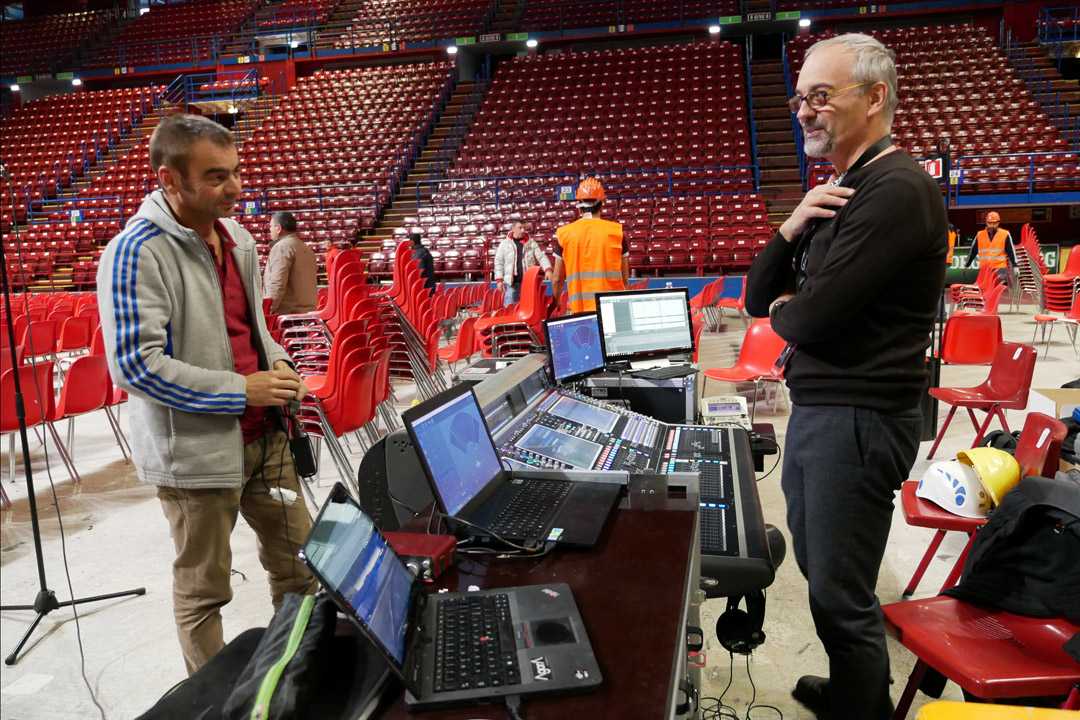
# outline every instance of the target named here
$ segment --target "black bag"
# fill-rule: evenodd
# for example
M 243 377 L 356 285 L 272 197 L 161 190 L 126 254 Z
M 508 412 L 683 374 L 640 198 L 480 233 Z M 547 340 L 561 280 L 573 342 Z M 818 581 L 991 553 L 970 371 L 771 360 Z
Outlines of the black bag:
M 1009 453 L 1014 454 L 1019 441 L 1020 431 L 1015 431 L 1011 434 L 1000 430 L 996 430 L 986 435 L 983 440 L 982 446 L 998 449 Z
M 980 605 L 1028 616 L 1065 618 L 1074 623 L 1080 622 L 1080 486 L 1065 480 L 1037 477 L 1023 478 L 1014 491 L 1009 492 L 984 527 L 978 531 L 958 585 L 948 590 L 944 594 Z
M 335 605 L 328 596 L 308 596 L 289 593 L 285 597 L 251 658 L 237 680 L 225 705 L 223 717 L 229 720 L 248 720 L 253 717 L 281 720 L 304 717 L 304 709 L 309 703 L 312 691 L 317 685 L 322 669 L 319 661 L 328 655 L 328 647 L 333 638 L 336 621 Z M 260 706 L 258 714 L 253 714 L 257 702 Z

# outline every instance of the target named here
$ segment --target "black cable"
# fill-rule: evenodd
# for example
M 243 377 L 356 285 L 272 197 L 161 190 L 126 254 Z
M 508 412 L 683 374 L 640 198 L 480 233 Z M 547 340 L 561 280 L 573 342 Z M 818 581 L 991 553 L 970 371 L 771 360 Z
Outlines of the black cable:
M 450 519 L 476 529 L 495 538 L 497 540 L 517 550 L 529 553 L 535 555 L 544 548 L 530 548 L 513 542 L 506 539 L 497 533 L 489 529 L 458 517 L 453 517 Z M 433 507 L 433 514 L 438 512 Z M 438 515 L 442 516 L 441 511 Z
M 766 709 L 775 712 L 779 719 L 783 720 L 783 713 L 777 707 L 767 704 L 756 704 L 756 686 L 753 680 L 750 668 L 750 655 L 746 655 L 746 666 L 748 678 L 752 689 L 752 696 L 745 713 L 745 720 L 751 720 L 751 712 L 756 709 Z
M 777 458 L 774 462 L 774 465 L 765 473 L 756 480 L 760 481 L 766 478 L 774 472 L 780 464 L 782 457 L 782 449 L 779 443 L 774 440 L 773 442 L 777 451 Z
M 47 428 L 43 427 L 42 442 L 46 468 L 46 473 L 52 496 L 60 533 L 62 557 L 66 580 L 72 602 L 70 606 L 74 617 L 80 660 L 80 674 L 91 698 L 102 720 L 106 720 L 106 715 L 86 674 L 86 659 L 81 633 L 81 625 L 74 594 L 66 548 L 66 536 L 63 525 L 59 502 L 51 472 L 47 443 L 49 434 Z M 7 176 L 10 202 L 12 209 L 12 225 L 11 230 L 14 236 L 14 243 L 19 266 L 23 266 L 22 245 L 17 225 L 16 208 L 12 178 Z M 32 354 L 29 358 L 29 363 L 32 368 L 37 402 L 41 408 L 46 407 L 37 373 L 36 359 Z M 29 284 L 24 284 L 22 293 L 28 328 L 32 327 L 34 321 L 29 311 Z M 53 393 L 53 388 L 49 387 L 49 392 Z

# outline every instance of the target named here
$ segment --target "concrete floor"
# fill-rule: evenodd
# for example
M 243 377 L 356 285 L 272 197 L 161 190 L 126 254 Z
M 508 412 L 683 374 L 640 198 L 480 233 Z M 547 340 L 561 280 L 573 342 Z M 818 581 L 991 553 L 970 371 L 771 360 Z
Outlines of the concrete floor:
M 31 439 L 48 583 L 61 599 L 70 597 L 63 569 L 57 519 L 47 477 L 51 469 L 66 534 L 72 586 L 77 597 L 145 586 L 145 597 L 94 603 L 79 608 L 87 675 L 110 719 L 135 718 L 185 675 L 170 610 L 172 544 L 153 488 L 137 483 L 131 466 L 123 462 L 101 412 L 78 419 L 75 457 L 84 482 L 73 486 L 53 451 L 48 470 L 41 445 Z M 90 718 L 97 715 L 79 675 L 79 653 L 71 611 L 54 611 L 34 634 L 25 654 L 14 667 L 0 666 L 0 719 Z M 805 583 L 789 554 L 768 594 L 765 644 L 753 653 L 750 665 L 759 703 L 775 705 L 787 719 L 813 718 L 788 696 L 795 679 L 802 674 L 827 674 L 826 658 L 816 638 L 807 605 Z M 37 590 L 37 576 L 21 465 L 13 483 L 8 473 L 8 443 L 2 443 L 3 486 L 16 504 L 2 515 L 0 546 L 3 603 L 31 603 Z M 223 610 L 227 640 L 250 626 L 265 625 L 271 613 L 267 583 L 257 557 L 253 534 L 241 517 L 233 537 L 234 600 Z M 898 507 L 877 590 L 883 603 L 896 601 L 929 541 L 932 532 L 907 526 Z M 1080 362 L 1060 331 L 1044 359 L 1040 351 L 1033 387 L 1055 387 L 1080 375 Z M 702 694 L 716 697 L 729 682 L 729 660 L 711 630 L 725 603 L 711 600 L 704 608 L 708 662 Z M 703 336 L 701 357 L 704 368 L 732 364 L 744 331 L 741 321 L 730 319 L 723 332 Z M 954 533 L 945 539 L 920 588 L 919 596 L 933 595 L 963 545 L 963 538 Z M 778 469 L 758 484 L 767 520 L 787 530 Z M 738 656 L 725 702 L 744 715 L 752 693 L 744 658 Z M 31 612 L 0 613 L 0 648 L 6 656 L 34 617 Z M 1030 342 L 1033 329 L 1030 308 L 1003 316 L 1006 340 Z M 902 646 L 890 640 L 894 679 L 893 694 L 898 697 L 914 660 Z M 957 367 L 944 367 L 942 385 L 974 385 L 986 377 L 986 367 Z M 937 457 L 946 458 L 969 443 L 974 433 L 965 422 L 954 422 Z M 773 422 L 782 443 L 788 417 L 782 404 L 775 415 L 763 404 L 758 417 Z M 316 494 L 321 502 L 335 477 L 328 461 Z M 910 474 L 917 477 L 928 463 L 920 458 Z M 1020 412 L 1008 418 L 1015 429 L 1023 424 Z M 761 708 L 752 715 L 759 719 L 776 715 Z M 731 391 L 710 382 L 710 394 Z M 956 686 L 949 686 L 945 697 L 958 698 Z M 501 709 L 476 714 L 501 718 Z

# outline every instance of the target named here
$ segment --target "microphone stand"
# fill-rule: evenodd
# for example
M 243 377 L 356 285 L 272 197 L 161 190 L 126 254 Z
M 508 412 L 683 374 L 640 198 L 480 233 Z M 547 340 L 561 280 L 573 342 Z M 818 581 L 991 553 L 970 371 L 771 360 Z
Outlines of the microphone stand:
M 0 611 L 34 610 L 37 614 L 35 618 L 15 648 L 3 661 L 9 666 L 15 664 L 22 649 L 42 619 L 51 612 L 60 608 L 121 597 L 145 595 L 146 590 L 142 587 L 136 589 L 64 601 L 58 601 L 54 591 L 47 584 L 31 463 L 26 421 L 25 407 L 17 358 L 12 309 L 12 298 L 7 269 L 7 262 L 4 242 L 0 242 L 0 280 L 5 310 L 9 351 L 13 376 L 15 409 L 18 422 L 24 469 L 39 583 L 39 590 L 32 605 L 0 605 Z M 14 193 L 11 179 L 4 166 L 0 163 L 0 176 L 7 179 L 12 209 L 12 224 L 16 222 Z M 18 232 L 14 231 L 16 242 L 19 242 Z M 43 391 L 52 392 L 51 386 Z

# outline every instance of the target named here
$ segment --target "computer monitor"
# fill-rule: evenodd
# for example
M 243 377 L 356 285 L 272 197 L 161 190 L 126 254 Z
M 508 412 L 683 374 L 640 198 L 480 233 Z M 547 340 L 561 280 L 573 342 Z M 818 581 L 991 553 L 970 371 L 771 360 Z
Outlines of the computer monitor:
M 468 385 L 462 384 L 435 397 L 420 406 L 406 411 L 403 416 L 421 461 L 427 466 L 436 494 L 446 514 L 454 517 L 500 473 L 502 466 L 474 393 Z
M 615 362 L 683 353 L 690 354 L 693 350 L 693 336 L 689 305 L 689 294 L 687 288 L 665 288 L 656 290 L 624 291 L 597 294 L 596 298 L 602 348 L 606 362 Z
M 559 384 L 577 379 L 603 368 L 605 363 L 601 343 L 599 326 L 596 313 L 583 313 L 545 321 L 545 327 L 550 365 L 554 381 Z

